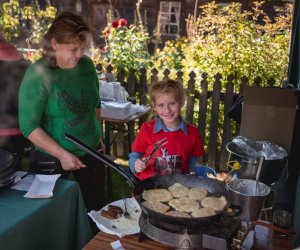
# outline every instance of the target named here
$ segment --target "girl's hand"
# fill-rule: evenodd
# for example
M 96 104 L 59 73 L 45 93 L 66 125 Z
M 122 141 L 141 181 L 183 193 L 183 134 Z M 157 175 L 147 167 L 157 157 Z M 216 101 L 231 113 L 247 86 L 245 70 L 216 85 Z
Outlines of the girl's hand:
M 69 171 L 78 170 L 78 169 L 86 167 L 79 159 L 79 158 L 67 151 L 60 157 L 60 162 L 62 167 L 65 171 Z
M 138 173 L 142 172 L 146 169 L 146 165 L 144 161 L 141 159 L 137 159 L 135 162 L 135 167 L 134 165 L 135 169 L 135 172 Z

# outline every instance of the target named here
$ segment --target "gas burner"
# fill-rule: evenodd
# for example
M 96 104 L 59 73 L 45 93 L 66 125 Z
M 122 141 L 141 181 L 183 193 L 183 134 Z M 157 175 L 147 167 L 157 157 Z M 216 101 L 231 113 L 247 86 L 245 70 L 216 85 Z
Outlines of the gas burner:
M 179 249 L 186 250 L 193 250 L 206 248 L 207 249 L 238 249 L 248 230 L 242 228 L 240 219 L 235 217 L 221 217 L 211 222 L 201 224 L 201 225 L 191 227 L 191 226 L 172 224 L 156 219 L 150 218 L 142 212 L 139 221 L 141 231 L 139 239 L 141 242 L 145 236 L 149 237 L 151 239 L 179 250 Z

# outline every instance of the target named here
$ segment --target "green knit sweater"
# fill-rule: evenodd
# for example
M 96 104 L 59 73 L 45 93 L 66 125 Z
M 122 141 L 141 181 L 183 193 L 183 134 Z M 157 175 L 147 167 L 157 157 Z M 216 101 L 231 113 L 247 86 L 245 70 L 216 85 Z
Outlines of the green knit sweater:
M 99 144 L 101 136 L 101 131 L 99 122 L 96 116 L 96 108 L 100 108 L 99 89 L 99 84 L 96 72 L 93 63 L 90 58 L 84 56 L 79 61 L 76 67 L 72 69 L 50 68 L 45 63 L 45 59 L 40 59 L 29 67 L 26 72 L 21 85 L 19 93 L 19 118 L 20 128 L 25 137 L 29 136 L 31 132 L 37 128 L 42 128 L 59 144 L 67 150 L 78 156 L 86 154 L 70 142 L 65 139 L 64 134 L 67 133 L 77 137 L 85 143 L 94 148 Z

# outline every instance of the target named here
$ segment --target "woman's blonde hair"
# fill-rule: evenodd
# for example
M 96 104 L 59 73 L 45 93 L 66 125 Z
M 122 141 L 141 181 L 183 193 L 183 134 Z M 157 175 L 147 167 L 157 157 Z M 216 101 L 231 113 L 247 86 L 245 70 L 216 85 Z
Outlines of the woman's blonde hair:
M 44 37 L 44 52 L 49 66 L 56 66 L 56 61 L 55 54 L 52 48 L 51 43 L 53 37 L 58 43 L 65 44 L 75 43 L 78 42 L 87 43 L 91 34 L 91 32 L 87 24 L 83 21 L 82 17 L 76 14 L 69 12 L 65 11 L 55 18 L 51 26 L 47 32 Z

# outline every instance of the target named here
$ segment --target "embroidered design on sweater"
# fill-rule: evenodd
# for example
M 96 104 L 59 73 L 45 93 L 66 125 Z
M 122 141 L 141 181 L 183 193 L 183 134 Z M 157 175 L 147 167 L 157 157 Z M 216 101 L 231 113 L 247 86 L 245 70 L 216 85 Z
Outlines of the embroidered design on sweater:
M 65 121 L 68 126 L 72 128 L 76 127 L 80 123 L 87 123 L 87 119 L 85 119 L 86 115 L 90 112 L 89 105 L 89 100 L 87 91 L 83 90 L 81 90 L 80 97 L 79 99 L 70 95 L 65 91 L 61 91 L 58 95 L 59 102 L 64 103 L 65 107 L 72 113 L 75 115 L 75 118 L 67 119 Z

